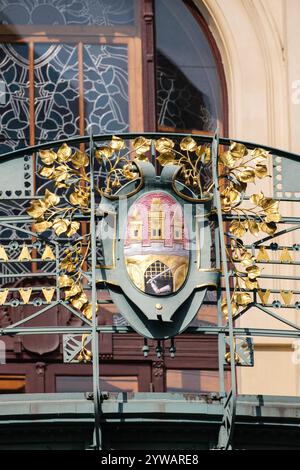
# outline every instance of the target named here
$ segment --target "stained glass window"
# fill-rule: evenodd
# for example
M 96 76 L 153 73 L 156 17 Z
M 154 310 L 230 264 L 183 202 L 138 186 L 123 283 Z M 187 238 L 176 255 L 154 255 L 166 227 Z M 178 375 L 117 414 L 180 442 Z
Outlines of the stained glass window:
M 0 118 L 1 136 L 4 141 L 1 147 L 2 153 L 11 149 L 21 147 L 29 144 L 29 69 L 28 48 L 28 44 L 12 43 L 0 44 Z
M 156 57 L 157 67 L 156 71 L 157 87 L 157 117 L 158 127 L 181 130 L 201 130 L 209 132 L 213 132 L 222 119 L 221 86 L 215 58 L 208 40 L 194 16 L 182 0 L 156 0 L 156 43 L 157 53 Z
M 47 140 L 51 141 L 71 137 L 79 134 L 79 102 L 78 65 L 78 54 L 76 45 L 39 43 L 35 45 L 34 71 L 35 109 L 35 134 L 37 142 Z
M 26 1 L 22 0 L 0 0 L 0 20 L 1 24 L 11 24 L 24 25 L 28 24 L 37 25 L 98 25 L 103 26 L 130 25 L 134 24 L 135 11 L 134 8 L 134 0 L 50 0 L 30 0 Z
M 129 118 L 128 107 L 128 58 L 126 45 L 94 45 L 86 45 L 84 51 L 84 85 L 85 93 L 84 95 L 85 105 L 86 127 L 89 132 L 91 129 L 94 134 L 118 132 L 126 132 L 128 129 Z

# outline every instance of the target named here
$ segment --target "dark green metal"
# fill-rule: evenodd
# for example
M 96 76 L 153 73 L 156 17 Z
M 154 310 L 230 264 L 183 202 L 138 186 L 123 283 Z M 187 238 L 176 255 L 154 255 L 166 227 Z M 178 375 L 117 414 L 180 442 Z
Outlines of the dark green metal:
M 253 292 L 255 301 L 241 312 L 236 318 L 245 314 L 253 306 L 293 329 L 236 328 L 233 324 L 230 300 L 230 278 L 232 274 L 227 262 L 225 237 L 223 231 L 223 221 L 230 221 L 236 218 L 230 214 L 222 215 L 218 182 L 218 153 L 219 145 L 230 146 L 230 139 L 216 136 L 198 135 L 191 136 L 204 143 L 212 144 L 214 195 L 214 203 L 216 211 L 215 221 L 218 228 L 215 236 L 216 268 L 223 267 L 223 278 L 225 287 L 219 286 L 217 294 L 218 318 L 218 326 L 188 327 L 185 332 L 198 335 L 214 335 L 218 337 L 219 359 L 220 396 L 223 400 L 223 415 L 218 447 L 222 449 L 231 449 L 234 427 L 236 403 L 236 380 L 234 355 L 235 349 L 235 339 L 242 336 L 246 338 L 263 337 L 300 338 L 300 326 L 286 319 L 269 309 L 276 306 L 271 303 L 264 305 L 257 302 L 257 293 Z M 63 334 L 81 335 L 85 333 L 91 335 L 93 355 L 93 389 L 95 428 L 93 448 L 102 449 L 101 418 L 101 392 L 99 388 L 99 333 L 105 333 L 126 334 L 134 331 L 130 326 L 114 326 L 98 325 L 96 316 L 97 294 L 97 287 L 95 283 L 96 261 L 95 213 L 94 180 L 93 167 L 95 146 L 99 143 L 110 140 L 113 135 L 99 135 L 97 136 L 86 136 L 45 143 L 13 151 L 0 156 L 0 163 L 12 160 L 36 153 L 40 150 L 58 147 L 65 142 L 70 145 L 87 144 L 90 154 L 91 182 L 91 215 L 81 218 L 89 221 L 91 229 L 91 290 L 93 309 L 93 315 L 91 323 L 84 317 L 69 305 L 60 299 L 60 291 L 56 282 L 56 294 L 55 301 L 49 305 L 42 305 L 39 311 L 20 321 L 0 330 L 0 335 Z M 58 304 L 62 304 L 83 321 L 83 325 L 79 327 L 66 326 L 62 327 L 29 327 L 23 326 L 26 322 L 41 315 L 49 309 Z M 300 229 L 300 216 L 289 217 L 283 217 L 279 224 L 286 224 L 291 226 L 284 228 L 273 235 L 263 237 L 247 247 L 254 252 L 263 244 L 281 235 Z M 59 270 L 59 243 L 38 234 L 39 239 L 46 242 L 54 247 L 56 254 L 55 272 L 45 273 L 23 273 L 18 277 L 44 277 L 55 276 L 57 282 L 57 274 Z M 176 141 L 191 134 L 167 133 L 127 133 L 119 136 L 123 138 L 130 140 L 140 136 L 155 139 L 168 136 Z M 9 229 L 16 229 L 16 224 L 30 223 L 31 218 L 25 215 L 15 216 L 10 215 L 6 217 L 0 217 L 0 226 Z M 224 376 L 225 339 L 228 343 L 230 352 L 231 390 L 225 397 Z M 269 152 L 287 161 L 300 162 L 300 156 L 296 154 L 271 147 L 263 146 Z M 222 325 L 221 300 L 221 293 L 225 291 L 229 312 L 228 325 Z M 298 281 L 300 277 L 295 275 L 274 275 L 262 274 L 259 278 Z M 255 143 L 238 141 L 250 149 L 262 147 Z M 296 197 L 284 197 L 276 199 L 289 202 L 300 202 Z M 286 306 L 278 302 L 278 308 L 299 308 L 300 305 L 293 304 Z M 37 237 L 35 233 L 18 226 L 18 231 Z M 275 251 L 286 248 L 290 251 L 299 251 L 295 248 L 279 245 Z M 156 164 L 154 143 L 152 143 L 151 153 L 152 161 Z M 290 264 L 271 260 L 260 264 Z M 6 274 L 1 274 L 2 279 L 8 279 L 12 275 Z M 271 293 L 280 293 L 280 289 L 271 289 Z M 144 353 L 148 353 L 146 344 Z M 264 247 L 272 251 L 272 247 Z M 297 261 L 293 265 L 300 265 Z M 294 295 L 300 292 L 295 290 Z M 34 196 L 37 200 L 40 196 Z
M 236 399 L 235 348 L 233 330 L 233 315 L 231 303 L 230 282 L 229 284 L 230 274 L 227 258 L 225 235 L 223 229 L 223 220 L 221 202 L 219 189 L 218 168 L 219 163 L 218 159 L 219 151 L 219 138 L 217 133 L 216 133 L 212 142 L 212 147 L 211 151 L 212 157 L 212 165 L 214 188 L 214 203 L 216 208 L 218 221 L 217 229 L 219 236 L 220 250 L 222 271 L 224 276 L 226 299 L 228 310 L 229 349 L 230 353 L 231 386 L 231 390 L 224 400 L 224 411 L 222 424 L 220 430 L 218 447 L 225 450 L 231 449 L 231 444 L 234 428 L 234 423 L 236 408 Z M 219 297 L 218 305 L 219 311 L 219 315 L 221 314 L 220 310 L 221 306 Z
M 101 393 L 99 383 L 100 376 L 99 363 L 99 334 L 97 330 L 97 291 L 95 279 L 96 279 L 96 266 L 97 262 L 96 257 L 96 228 L 95 215 L 96 211 L 95 202 L 94 171 L 93 172 L 94 164 L 94 141 L 91 133 L 89 144 L 90 162 L 90 197 L 91 201 L 90 218 L 91 244 L 91 265 L 92 287 L 92 295 L 91 299 L 92 303 L 92 346 L 93 360 L 92 364 L 93 368 L 93 394 L 95 414 L 95 418 L 94 441 L 93 446 L 95 450 L 101 450 L 102 448 L 101 411 Z
M 40 144 L 12 151 L 1 155 L 0 160 L 6 161 L 26 155 L 38 152 L 39 150 L 57 147 L 64 143 L 72 144 L 89 143 L 90 139 L 90 136 L 84 136 L 80 137 L 75 137 L 68 139 L 64 139 Z M 166 133 L 160 132 L 152 133 L 143 132 L 139 133 L 130 133 L 116 134 L 119 136 L 126 140 L 126 139 L 130 140 L 140 136 L 143 136 L 150 139 L 156 139 L 162 137 L 168 136 L 173 139 L 181 139 L 184 137 L 192 137 L 200 140 L 204 143 L 212 143 L 214 138 L 213 136 L 182 133 Z M 300 162 L 300 155 L 280 149 L 264 145 L 263 148 L 272 154 Z M 115 134 L 107 134 L 105 135 L 97 135 L 93 136 L 93 141 L 98 142 L 109 141 Z M 240 143 L 251 149 L 261 147 L 261 144 L 234 139 L 235 141 Z M 221 137 L 219 139 L 219 144 L 227 146 L 231 143 L 232 139 Z

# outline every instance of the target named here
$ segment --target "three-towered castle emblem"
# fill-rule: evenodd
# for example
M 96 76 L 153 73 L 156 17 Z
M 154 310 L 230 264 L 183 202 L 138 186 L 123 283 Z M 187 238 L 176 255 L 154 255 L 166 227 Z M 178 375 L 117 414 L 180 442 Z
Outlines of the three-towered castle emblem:
M 184 222 L 184 217 L 181 205 L 170 195 L 163 191 L 154 191 L 145 194 L 132 205 L 129 211 L 124 244 L 124 252 L 126 265 L 129 276 L 135 285 L 142 291 L 148 294 L 159 295 L 167 295 L 177 291 L 183 284 L 187 275 L 189 263 L 189 249 L 188 232 Z

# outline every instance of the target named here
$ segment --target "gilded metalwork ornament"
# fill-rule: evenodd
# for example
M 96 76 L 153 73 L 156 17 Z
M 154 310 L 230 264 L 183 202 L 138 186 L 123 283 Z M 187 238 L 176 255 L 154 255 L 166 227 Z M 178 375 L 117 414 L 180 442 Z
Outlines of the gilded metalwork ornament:
M 245 307 L 253 301 L 250 294 L 242 291 L 258 289 L 259 285 L 257 280 L 262 272 L 255 263 L 270 260 L 265 247 L 260 247 L 257 258 L 244 247 L 243 237 L 250 235 L 257 237 L 261 231 L 271 236 L 277 231 L 277 224 L 281 219 L 279 211 L 279 202 L 271 198 L 266 197 L 262 192 L 250 195 L 249 202 L 243 204 L 246 191 L 249 183 L 255 183 L 256 178 L 262 179 L 268 176 L 267 161 L 271 155 L 262 148 L 256 148 L 250 151 L 243 144 L 232 142 L 228 150 L 220 155 L 220 161 L 223 165 L 223 169 L 219 178 L 225 181 L 225 187 L 220 194 L 223 213 L 231 213 L 236 217 L 229 225 L 230 244 L 231 250 L 227 252 L 234 272 L 234 291 L 231 302 L 233 315 L 237 314 L 240 307 Z M 223 314 L 228 315 L 227 302 L 223 302 Z
M 57 237 L 66 237 L 72 239 L 72 243 L 60 260 L 60 287 L 65 293 L 65 300 L 81 312 L 87 319 L 91 319 L 91 305 L 85 291 L 84 268 L 90 252 L 90 234 L 83 230 L 80 216 L 89 214 L 91 183 L 90 178 L 89 157 L 86 153 L 63 144 L 58 150 L 41 150 L 39 155 L 43 165 L 39 172 L 43 177 L 53 181 L 55 191 L 46 190 L 43 198 L 33 200 L 27 212 L 35 220 L 31 228 L 38 233 L 52 229 Z M 269 259 L 265 247 L 260 247 L 257 258 L 244 246 L 243 237 L 250 235 L 256 237 L 262 232 L 271 235 L 275 234 L 280 217 L 278 201 L 265 196 L 262 192 L 252 194 L 244 204 L 244 196 L 249 184 L 268 177 L 268 161 L 270 154 L 262 148 L 248 149 L 241 143 L 231 142 L 229 148 L 219 156 L 219 183 L 221 187 L 220 196 L 223 213 L 235 216 L 228 228 L 230 243 L 227 254 L 234 273 L 234 286 L 231 302 L 234 315 L 254 301 L 249 291 L 260 289 L 258 281 L 262 271 L 255 262 Z M 95 190 L 108 200 L 123 197 L 130 197 L 142 189 L 144 182 L 141 167 L 156 154 L 156 159 L 161 167 L 173 166 L 173 176 L 172 187 L 176 195 L 190 201 L 210 201 L 216 181 L 212 182 L 211 173 L 211 149 L 209 145 L 200 145 L 195 137 L 187 136 L 179 140 L 168 137 L 152 139 L 141 136 L 134 139 L 128 144 L 122 137 L 115 136 L 95 150 L 98 180 Z M 149 205 L 146 212 L 132 209 L 129 214 L 124 251 L 128 275 L 135 286 L 144 293 L 160 296 L 175 293 L 183 285 L 187 275 L 189 262 L 183 251 L 180 255 L 168 254 L 165 249 L 160 253 L 158 247 L 160 242 L 172 249 L 170 239 L 166 242 L 161 238 L 167 229 L 163 224 L 166 214 L 160 217 L 161 196 L 153 193 L 152 204 L 156 207 L 152 210 Z M 177 224 L 174 215 L 172 225 L 175 245 L 184 234 L 183 221 Z M 147 234 L 153 242 L 154 252 L 144 241 L 146 234 L 144 227 L 146 222 L 151 224 Z M 41 260 L 54 260 L 54 253 L 47 245 Z M 23 261 L 31 259 L 28 248 L 24 246 L 21 253 Z M 0 246 L 0 259 L 4 262 L 8 259 L 4 248 Z M 290 255 L 283 251 L 280 261 L 290 262 Z M 227 303 L 223 300 L 222 311 L 228 316 Z M 138 244 L 141 248 L 141 254 L 135 250 Z

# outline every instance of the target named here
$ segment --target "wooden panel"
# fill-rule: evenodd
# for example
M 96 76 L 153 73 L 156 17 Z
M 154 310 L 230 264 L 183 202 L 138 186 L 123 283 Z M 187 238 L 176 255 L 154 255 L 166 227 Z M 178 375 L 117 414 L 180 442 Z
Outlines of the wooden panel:
M 25 378 L 24 376 L 12 375 L 7 375 L 1 374 L 0 377 L 0 393 L 16 393 L 25 392 Z

